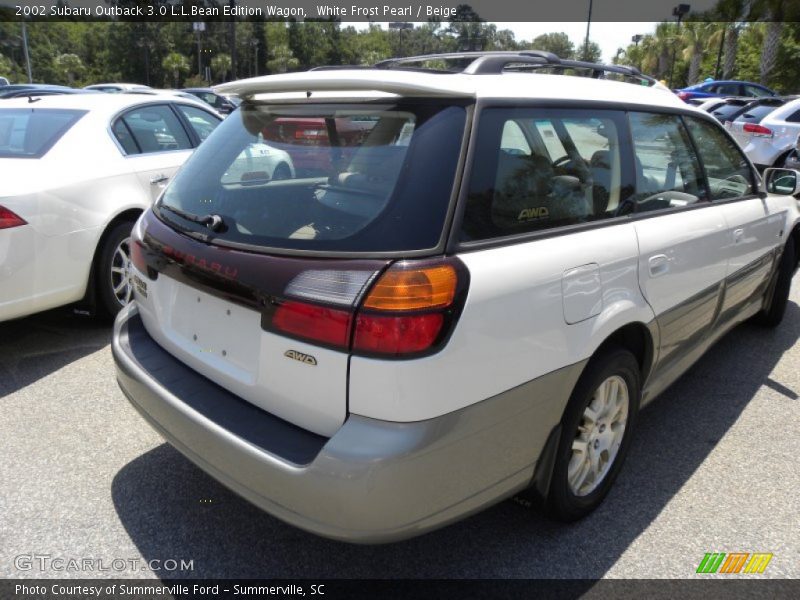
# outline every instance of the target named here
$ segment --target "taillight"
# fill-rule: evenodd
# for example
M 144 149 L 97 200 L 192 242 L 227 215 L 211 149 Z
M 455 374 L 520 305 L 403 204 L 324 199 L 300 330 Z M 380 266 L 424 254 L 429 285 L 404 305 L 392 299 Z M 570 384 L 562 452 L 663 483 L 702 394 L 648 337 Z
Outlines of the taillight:
M 325 344 L 344 348 L 348 348 L 352 316 L 350 312 L 301 302 L 288 301 L 279 305 L 274 314 L 272 322 L 276 329 L 282 332 L 312 341 L 321 342 Z
M 691 95 L 690 93 L 683 91 L 685 92 L 678 92 L 677 95 L 681 100 L 686 101 Z
M 8 229 L 28 224 L 27 222 L 10 210 L 0 205 L 0 229 Z
M 354 351 L 358 352 L 395 355 L 400 355 L 425 351 L 432 346 L 439 336 L 444 322 L 444 317 L 440 312 L 430 314 L 383 316 L 372 314 L 358 314 L 356 321 L 356 328 L 353 346 Z
M 141 272 L 148 275 L 147 263 L 144 254 L 144 245 L 138 240 L 132 240 L 129 247 L 130 257 L 131 263 Z
M 436 261 L 438 263 L 418 266 L 413 263 L 399 263 L 386 271 L 370 285 L 375 273 L 351 271 L 325 273 L 317 270 L 302 273 L 289 284 L 285 294 L 302 300 L 289 299 L 275 304 L 273 313 L 267 321 L 269 328 L 279 333 L 363 355 L 403 357 L 430 352 L 441 344 L 452 330 L 463 302 L 467 285 L 467 272 L 461 263 Z M 369 290 L 359 308 L 355 308 L 355 302 L 363 289 L 368 284 Z M 348 298 L 350 302 L 347 308 L 342 307 Z M 324 304 L 339 304 L 335 308 Z
M 772 137 L 774 132 L 766 127 L 757 124 L 749 123 L 745 123 L 743 127 L 743 131 L 748 133 L 752 133 L 756 137 Z

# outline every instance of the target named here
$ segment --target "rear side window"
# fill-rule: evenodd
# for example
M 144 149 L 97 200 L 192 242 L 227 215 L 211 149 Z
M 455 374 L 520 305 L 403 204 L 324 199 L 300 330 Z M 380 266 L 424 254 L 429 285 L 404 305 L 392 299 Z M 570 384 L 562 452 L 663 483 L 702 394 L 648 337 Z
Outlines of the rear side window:
M 754 193 L 754 188 L 751 170 L 746 159 L 738 146 L 719 127 L 711 123 L 691 117 L 685 117 L 685 121 L 694 141 L 704 167 L 709 184 L 709 189 L 712 200 L 720 200 L 739 197 Z
M 756 86 L 750 85 L 745 85 L 745 94 L 749 96 L 758 97 L 769 97 L 773 95 L 767 90 Z
M 137 108 L 129 111 L 115 121 L 112 125 L 112 131 L 127 154 L 143 154 L 176 150 L 192 149 L 192 145 L 188 135 L 181 124 L 178 118 L 169 106 L 163 105 L 152 105 Z
M 155 209 L 162 218 L 187 231 L 208 234 L 208 229 L 178 215 L 173 209 L 196 216 L 217 215 L 224 221 L 224 228 L 215 234 L 215 241 L 262 248 L 341 252 L 386 252 L 424 250 L 436 247 L 441 239 L 463 138 L 466 108 L 436 101 L 404 101 L 390 103 L 345 105 L 329 104 L 287 105 L 247 104 L 220 124 L 180 171 Z
M 45 155 L 68 130 L 84 115 L 87 111 L 56 109 L 0 109 L 0 158 L 39 158 Z
M 620 134 L 623 116 L 619 113 L 599 110 L 513 109 L 489 108 L 481 113 L 467 199 L 460 237 L 465 242 L 494 238 L 613 217 L 620 205 L 623 192 L 621 184 Z
M 787 122 L 800 122 L 800 110 L 798 110 L 789 115 L 786 119 Z
M 699 164 L 687 132 L 683 125 L 679 116 L 674 115 L 650 113 L 630 113 L 631 136 L 633 141 L 634 161 L 636 180 L 635 193 L 629 200 L 632 212 L 640 212 L 685 206 L 695 203 L 706 195 Z
M 176 107 L 184 116 L 198 137 L 201 142 L 205 140 L 218 125 L 222 121 L 205 111 L 188 105 L 177 104 Z

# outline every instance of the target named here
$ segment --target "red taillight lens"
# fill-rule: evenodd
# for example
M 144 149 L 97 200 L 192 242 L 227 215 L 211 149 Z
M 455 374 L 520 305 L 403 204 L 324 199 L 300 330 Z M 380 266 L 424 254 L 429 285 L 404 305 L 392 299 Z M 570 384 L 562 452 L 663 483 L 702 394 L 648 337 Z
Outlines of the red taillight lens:
M 691 95 L 687 92 L 678 92 L 677 95 L 680 99 L 686 101 L 690 96 Z
M 398 263 L 380 275 L 369 287 L 369 291 L 357 311 L 353 306 L 360 293 L 376 273 L 368 271 L 306 271 L 294 278 L 284 292 L 289 299 L 276 307 L 269 324 L 270 330 L 312 342 L 320 343 L 357 354 L 396 357 L 419 354 L 433 349 L 444 340 L 456 321 L 464 296 L 468 276 L 466 270 L 454 261 L 438 261 L 434 264 L 419 266 L 414 263 Z M 342 308 L 321 305 L 339 304 Z
M 129 248 L 130 254 L 130 259 L 133 265 L 142 273 L 147 274 L 148 272 L 147 265 L 144 254 L 144 246 L 139 240 L 132 240 Z
M 26 221 L 8 209 L 0 205 L 0 229 L 7 229 L 28 224 Z
M 743 131 L 745 132 L 754 134 L 754 136 L 759 137 L 772 137 L 774 132 L 766 127 L 757 124 L 749 123 L 745 123 L 743 127 Z
M 272 319 L 272 324 L 278 331 L 309 340 L 345 348 L 349 347 L 349 337 L 351 326 L 352 316 L 349 312 L 326 307 L 291 301 L 286 301 L 278 307 Z
M 430 348 L 437 338 L 444 322 L 444 316 L 440 313 L 397 316 L 382 316 L 371 314 L 359 314 L 356 320 L 356 330 L 352 349 L 356 352 L 378 353 L 398 356 L 404 354 L 420 352 Z

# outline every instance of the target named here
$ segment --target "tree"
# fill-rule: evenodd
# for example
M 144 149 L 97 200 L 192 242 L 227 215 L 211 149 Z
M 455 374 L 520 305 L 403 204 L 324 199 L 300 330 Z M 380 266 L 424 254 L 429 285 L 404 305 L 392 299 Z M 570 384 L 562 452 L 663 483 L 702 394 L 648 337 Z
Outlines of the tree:
M 217 55 L 212 58 L 210 66 L 212 73 L 221 81 L 225 81 L 227 75 L 231 69 L 231 57 L 227 54 L 223 53 Z
M 57 56 L 54 60 L 57 71 L 66 79 L 69 86 L 73 86 L 76 76 L 81 74 L 85 69 L 84 65 L 80 58 L 75 54 L 71 53 L 65 53 Z
M 594 63 L 600 62 L 602 57 L 602 51 L 599 45 L 595 42 L 589 40 L 589 44 L 582 44 L 579 56 L 579 60 Z
M 783 27 L 784 11 L 786 0 L 761 0 L 759 7 L 763 14 L 763 19 L 767 21 L 765 35 L 762 49 L 760 65 L 759 81 L 763 86 L 768 84 L 770 75 L 775 67 L 781 40 L 781 35 Z
M 165 71 L 172 74 L 174 87 L 179 87 L 180 76 L 189 72 L 190 67 L 188 59 L 182 54 L 176 52 L 172 52 L 166 56 L 162 62 L 162 66 Z
M 700 71 L 701 62 L 704 56 L 710 36 L 713 31 L 713 26 L 709 23 L 689 21 L 683 24 L 680 41 L 683 43 L 684 48 L 682 54 L 683 59 L 689 61 L 689 69 L 687 79 L 687 83 L 690 85 L 697 83 Z
M 533 39 L 529 46 L 530 49 L 546 51 L 551 52 L 564 59 L 573 59 L 575 54 L 574 45 L 566 33 L 560 32 L 555 33 L 547 33 L 540 35 Z
M 272 59 L 268 61 L 267 65 L 271 73 L 285 73 L 290 70 L 296 69 L 299 65 L 299 60 L 293 56 L 293 55 L 287 44 L 279 44 L 281 45 L 274 46 L 271 53 Z

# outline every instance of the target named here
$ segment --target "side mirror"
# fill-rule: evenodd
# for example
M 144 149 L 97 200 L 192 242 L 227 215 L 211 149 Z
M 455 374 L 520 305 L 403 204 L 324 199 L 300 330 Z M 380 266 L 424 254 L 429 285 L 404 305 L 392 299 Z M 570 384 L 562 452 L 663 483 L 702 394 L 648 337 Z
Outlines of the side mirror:
M 800 193 L 800 172 L 791 169 L 769 168 L 763 172 L 763 187 L 765 192 L 769 194 L 791 196 Z

